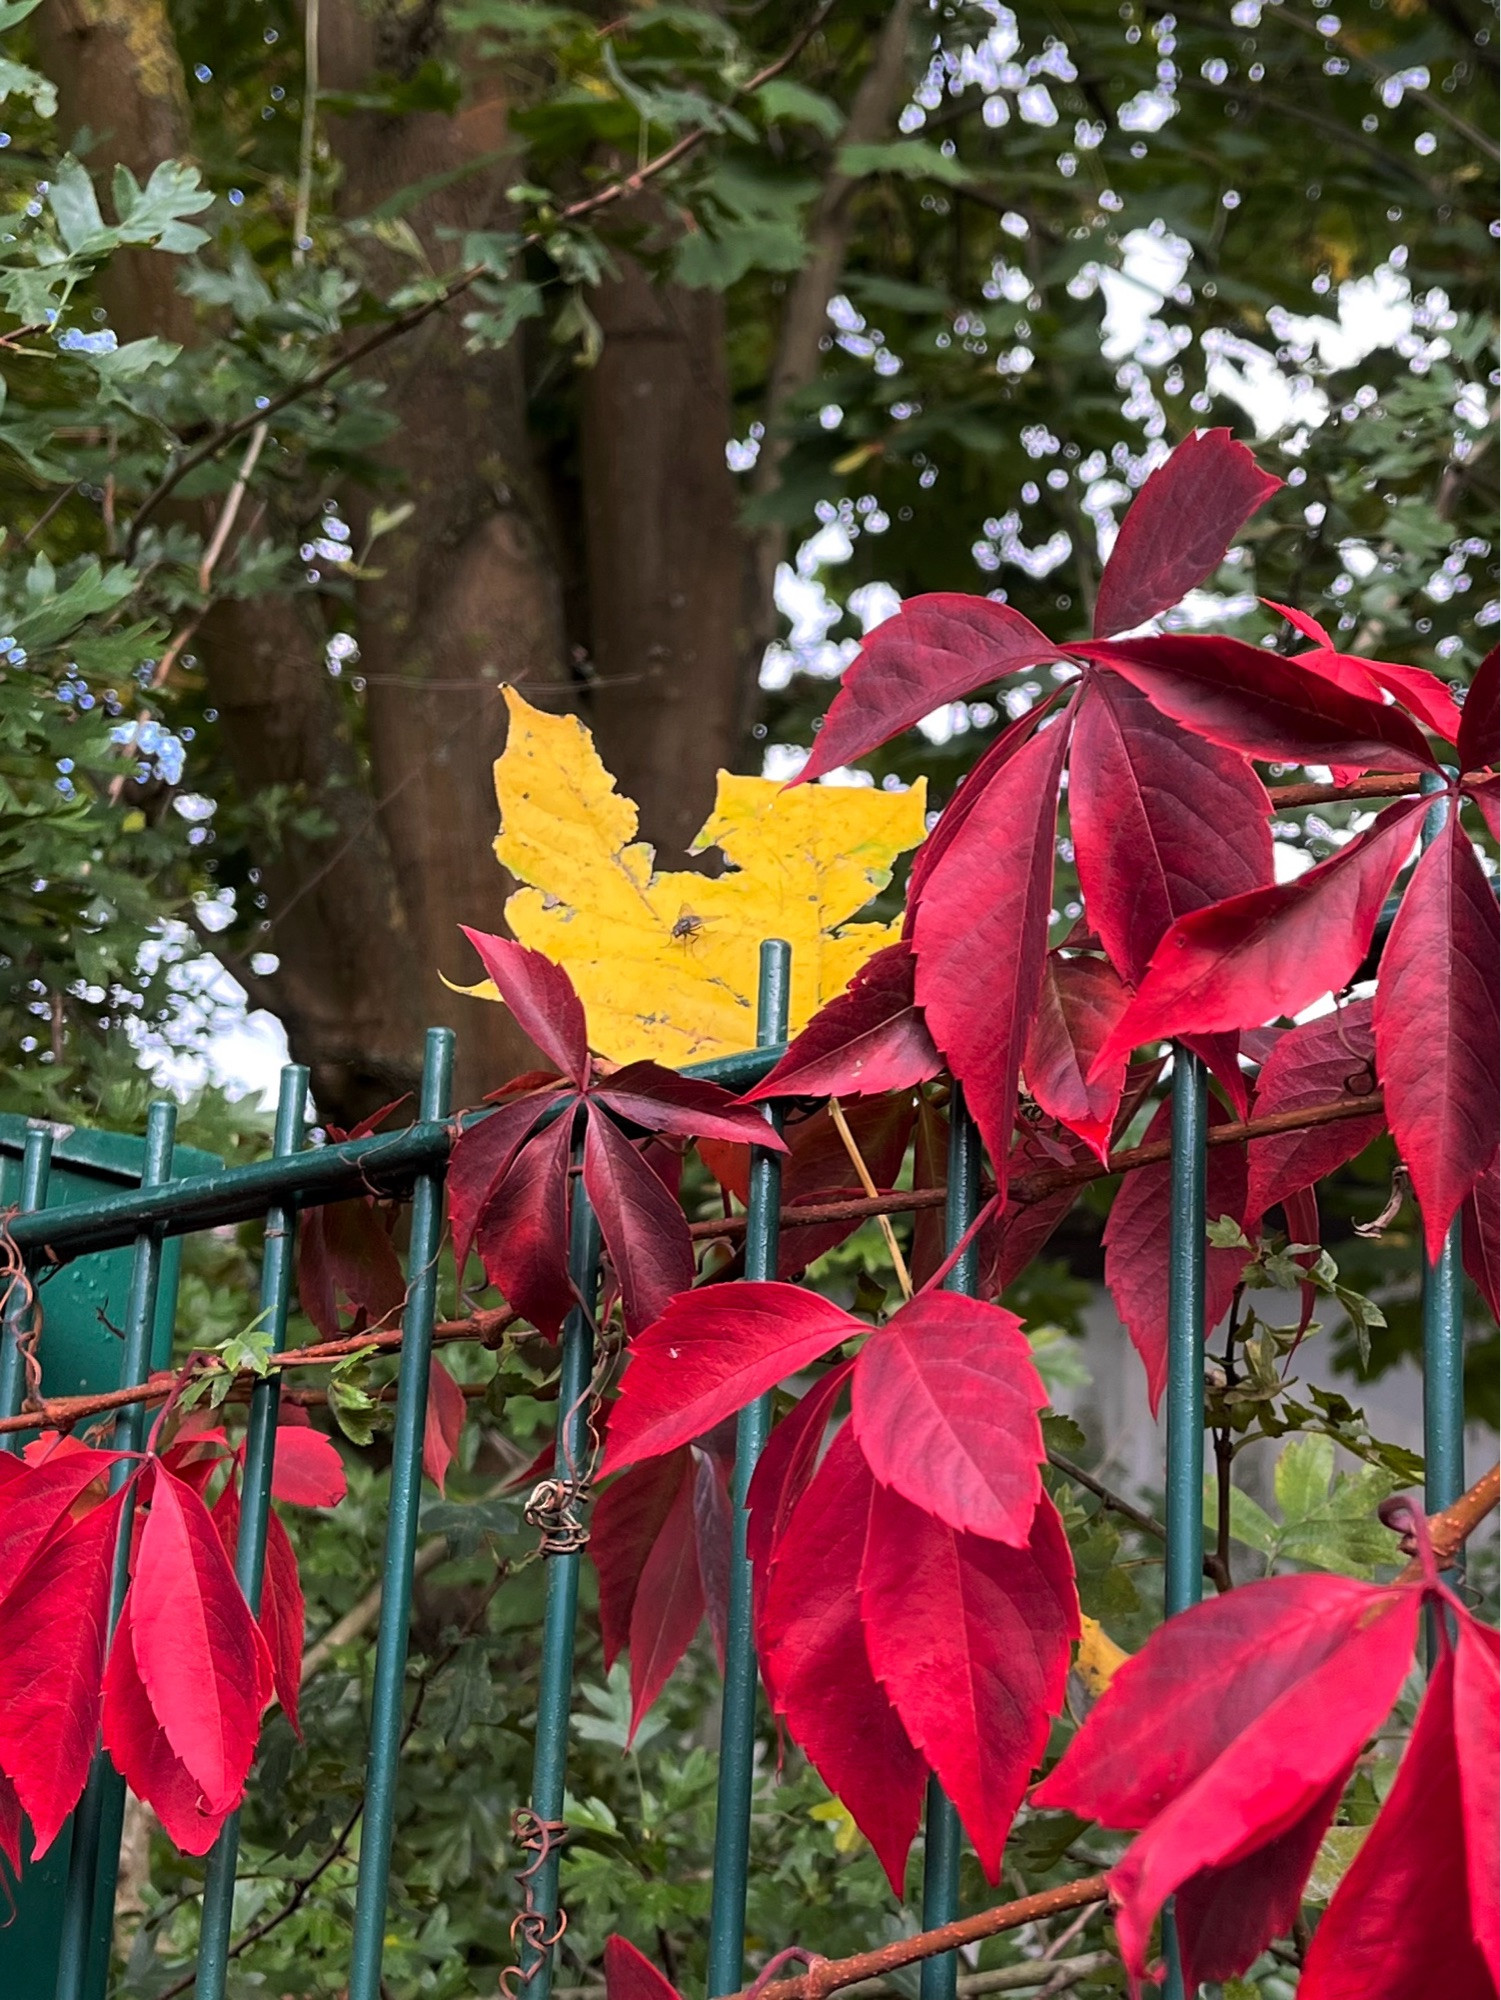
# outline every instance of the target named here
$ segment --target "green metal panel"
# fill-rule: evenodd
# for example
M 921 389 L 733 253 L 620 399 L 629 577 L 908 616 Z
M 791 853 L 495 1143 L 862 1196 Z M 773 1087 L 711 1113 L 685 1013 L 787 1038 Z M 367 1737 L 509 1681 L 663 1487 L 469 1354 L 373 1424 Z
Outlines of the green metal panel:
M 39 1289 L 44 1325 L 39 1347 L 45 1395 L 101 1393 L 118 1385 L 122 1353 L 121 1338 L 109 1328 L 124 1326 L 134 1253 L 125 1247 L 81 1257 L 44 1279 Z M 14 1915 L 2 1934 L 4 2000 L 54 2000 L 71 1842 L 70 1823 L 39 1864 L 24 1867 L 18 1884 L 0 1860 L 0 1896 L 14 1896 Z M 46 1208 L 92 1202 L 139 1186 L 146 1143 L 138 1137 L 55 1126 Z M 158 1307 L 152 1331 L 151 1366 L 166 1366 L 171 1354 L 173 1306 L 182 1246 L 174 1239 L 164 1246 Z M 0 1209 L 18 1203 L 28 1121 L 16 1115 L 0 1115 Z M 193 1148 L 178 1148 L 173 1170 L 177 1179 L 222 1170 L 220 1160 Z M 102 2000 L 107 1966 L 90 1965 L 86 2000 Z

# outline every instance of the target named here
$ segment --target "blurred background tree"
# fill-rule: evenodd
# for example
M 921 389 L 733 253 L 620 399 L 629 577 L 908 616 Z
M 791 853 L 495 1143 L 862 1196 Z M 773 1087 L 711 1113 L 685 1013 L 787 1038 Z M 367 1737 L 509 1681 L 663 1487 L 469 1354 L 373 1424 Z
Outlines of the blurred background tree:
M 1495 382 L 1491 345 L 1494 39 L 1479 7 L 1362 0 L 1339 16 L 1239 0 L 1227 11 L 1091 4 L 1021 20 L 1003 5 L 813 4 L 581 11 L 522 0 L 23 0 L 5 7 L 0 479 L 10 531 L 0 558 L 9 658 L 0 754 L 17 825 L 0 878 L 6 1053 L 36 1052 L 77 1090 L 115 1072 L 107 1022 L 181 1011 L 183 930 L 139 953 L 164 918 L 189 928 L 312 1066 L 320 1109 L 343 1123 L 410 1084 L 425 1022 L 462 1022 L 461 1096 L 474 1098 L 523 1059 L 502 1009 L 469 1009 L 437 980 L 470 975 L 458 922 L 496 923 L 505 885 L 490 856 L 502 678 L 585 716 L 652 839 L 679 852 L 706 815 L 716 767 L 789 769 L 861 627 L 901 594 L 937 588 L 1000 590 L 1060 637 L 1082 631 L 1113 522 L 1157 456 L 1194 423 L 1231 422 L 1291 481 L 1199 611 L 1267 632 L 1256 591 L 1324 614 L 1357 650 L 1391 652 L 1463 679 L 1494 616 Z M 940 798 L 995 713 L 975 704 L 898 745 L 877 775 L 931 774 Z M 164 211 L 122 232 L 132 187 L 151 185 Z

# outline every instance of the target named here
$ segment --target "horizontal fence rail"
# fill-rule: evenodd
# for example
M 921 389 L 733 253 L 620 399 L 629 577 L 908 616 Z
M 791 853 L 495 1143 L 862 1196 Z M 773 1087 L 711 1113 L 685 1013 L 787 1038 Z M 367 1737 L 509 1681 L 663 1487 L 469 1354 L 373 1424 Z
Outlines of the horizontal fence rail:
M 151 1106 L 139 1188 L 47 1209 L 55 1131 L 38 1123 L 28 1128 L 8 1237 L 25 1270 L 8 1288 L 0 1338 L 0 1418 L 16 1420 L 39 1396 L 35 1285 L 68 1260 L 128 1245 L 133 1255 L 119 1366 L 120 1395 L 150 1381 L 153 1328 L 176 1280 L 163 1281 L 163 1243 L 171 1236 L 265 1218 L 259 1307 L 273 1356 L 284 1352 L 293 1291 L 297 1212 L 360 1195 L 411 1196 L 411 1225 L 350 1962 L 349 2000 L 380 2000 L 392 1842 L 398 1805 L 406 1669 L 447 1164 L 456 1135 L 483 1112 L 449 1116 L 453 1035 L 429 1031 L 417 1121 L 395 1134 L 303 1149 L 309 1073 L 294 1064 L 283 1072 L 273 1156 L 247 1167 L 171 1181 L 174 1114 L 169 1104 Z M 575 1635 L 600 1389 L 600 1231 L 580 1178 L 575 1176 L 568 1266 L 577 1301 L 562 1326 L 553 1473 L 533 1491 L 526 1517 L 539 1532 L 545 1579 L 530 1800 L 513 1817 L 522 1905 L 512 1931 L 518 1962 L 501 1980 L 509 2000 L 548 2000 L 565 1919 L 560 1894 Z M 1179 1048 L 1172 1073 L 1164 1611 L 1172 1617 L 1199 1601 L 1203 1582 L 1207 1088 L 1203 1063 Z M 709 1933 L 709 1996 L 732 1995 L 742 1987 L 760 1687 L 751 1617 L 751 1573 L 745 1550 L 745 1493 L 771 1423 L 769 1395 L 740 1413 L 732 1494 L 732 1551 Z M 101 2000 L 106 1991 L 124 1785 L 100 1749 L 72 1827 L 55 2000 Z M 1462 1288 L 1457 1225 L 1438 1262 L 1424 1271 L 1425 1427 L 1428 1511 L 1452 1505 L 1464 1487 Z M 263 1588 L 280 1379 L 275 1368 L 251 1387 L 235 1570 L 253 1612 Z M 956 1083 L 951 1093 L 944 1230 L 949 1290 L 975 1295 L 979 1256 L 972 1236 L 983 1192 L 981 1141 Z M 789 947 L 773 939 L 762 946 L 756 1048 L 683 1071 L 740 1092 L 763 1079 L 786 1048 L 791 971 Z M 240 1826 L 231 1816 L 207 1860 L 194 2000 L 223 2000 L 229 1967 Z M 921 1898 L 924 1931 L 958 1918 L 962 1837 L 956 1813 L 935 1780 L 928 1789 Z M 747 1279 L 777 1277 L 781 1159 L 767 1147 L 753 1150 L 743 1258 Z M 958 1956 L 936 1946 L 919 1971 L 921 2000 L 955 2000 Z M 115 1447 L 138 1453 L 146 1439 L 146 1399 L 127 1400 L 114 1417 Z M 1169 2000 L 1185 2000 L 1170 1913 L 1163 1922 Z M 128 1523 L 118 1549 L 109 1617 L 119 1617 L 130 1545 Z M 0 1435 L 0 1450 L 21 1449 L 18 1428 Z M 786 1106 L 767 1106 L 767 1121 L 778 1130 Z

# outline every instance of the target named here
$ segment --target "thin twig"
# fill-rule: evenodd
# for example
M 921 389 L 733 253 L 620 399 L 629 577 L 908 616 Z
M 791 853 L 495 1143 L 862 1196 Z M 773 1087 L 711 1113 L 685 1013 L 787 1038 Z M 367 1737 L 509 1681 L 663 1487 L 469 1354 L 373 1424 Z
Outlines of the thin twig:
M 269 422 L 285 408 L 323 388 L 337 376 L 424 323 L 484 277 L 495 273 L 488 264 L 475 264 L 456 274 L 435 296 L 400 313 L 305 378 L 268 399 L 256 409 L 214 431 L 165 473 L 135 513 L 127 543 L 127 558 L 133 552 L 144 524 L 184 478 L 260 422 Z M 531 230 L 517 243 L 511 260 L 544 243 L 550 233 L 589 219 L 639 193 L 644 186 L 689 155 L 718 128 L 700 124 L 631 173 L 559 210 L 546 229 Z M 838 0 L 823 0 L 783 54 L 759 71 L 732 95 L 731 104 L 751 94 L 789 67 L 832 11 Z
M 1428 1518 L 1428 1532 L 1435 1559 L 1441 1567 L 1448 1566 L 1471 1533 L 1497 1505 L 1501 1494 L 1501 1463 L 1494 1466 L 1470 1487 L 1454 1504 Z M 1415 1558 L 1398 1574 L 1397 1583 L 1420 1581 L 1424 1573 L 1421 1561 Z
M 319 81 L 319 0 L 305 0 L 304 27 L 304 79 L 302 113 L 299 141 L 298 177 L 294 207 L 292 260 L 295 268 L 303 264 L 308 236 L 315 148 Z
M 879 1192 L 837 1097 L 829 1099 L 830 1116 L 867 1197 L 877 1197 Z M 906 1262 L 896 1238 L 889 1215 L 881 1213 L 876 1218 L 904 1300 L 910 1301 L 913 1295 L 913 1285 Z
M 206 597 L 210 590 L 213 573 L 231 533 L 251 477 L 267 439 L 270 427 L 262 420 L 252 430 L 247 450 L 199 566 L 197 581 L 200 593 Z M 309 0 L 310 11 L 316 0 Z

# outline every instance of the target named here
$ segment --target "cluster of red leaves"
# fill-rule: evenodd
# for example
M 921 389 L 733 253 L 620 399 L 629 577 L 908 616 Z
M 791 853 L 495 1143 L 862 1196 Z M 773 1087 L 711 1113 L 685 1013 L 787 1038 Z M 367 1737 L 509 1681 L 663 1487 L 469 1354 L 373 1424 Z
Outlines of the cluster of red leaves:
M 296 1729 L 304 1613 L 295 1555 L 281 1519 L 271 1513 L 260 1617 L 252 1617 L 233 1567 L 239 1520 L 239 1456 L 211 1420 L 188 1417 L 167 1446 L 142 1456 L 89 1448 L 70 1438 L 47 1435 L 18 1457 L 0 1454 L 0 1850 L 15 1871 L 20 1865 L 23 1813 L 31 1823 L 33 1859 L 48 1850 L 81 1795 L 99 1737 L 133 1791 L 154 1808 L 169 1835 L 185 1853 L 205 1853 L 242 1797 L 264 1711 L 274 1696 Z M 277 1432 L 272 1494 L 293 1505 L 330 1506 L 342 1498 L 346 1482 L 340 1457 L 328 1439 L 291 1415 Z M 122 1561 L 130 1579 L 118 1620 L 110 1633 L 112 1579 Z M 228 1474 L 212 1507 L 202 1496 L 221 1468 Z M 128 1470 L 115 1492 L 107 1490 L 119 1467 Z M 118 1546 L 128 1519 L 129 1547 Z
M 565 970 L 513 941 L 466 930 L 496 988 L 525 1032 L 557 1069 L 529 1073 L 505 1087 L 495 1110 L 463 1131 L 450 1156 L 449 1199 L 456 1260 L 461 1273 L 472 1249 L 512 1308 L 553 1339 L 577 1298 L 568 1269 L 571 1163 L 576 1145 L 582 1155 L 582 1182 L 597 1215 L 629 1331 L 648 1325 L 696 1276 L 691 1240 L 679 1201 L 682 1152 L 661 1140 L 695 1138 L 782 1147 L 758 1111 L 739 1105 L 728 1092 L 643 1060 L 607 1072 L 590 1056 L 583 1008 Z
M 1135 1991 L 1146 1976 L 1153 1921 L 1172 1896 L 1186 1991 L 1242 1973 L 1271 1939 L 1291 1930 L 1312 1864 L 1363 1749 L 1386 1719 L 1408 1674 L 1424 1603 L 1436 1611 L 1441 1650 L 1392 1789 L 1318 1929 L 1299 1990 L 1309 2000 L 1493 2000 L 1498 1974 L 1497 1824 L 1498 1642 L 1438 1580 L 1429 1557 L 1426 1581 L 1382 1588 L 1332 1576 L 1289 1575 L 1246 1586 L 1170 1621 L 1119 1672 L 1056 1768 L 1031 1796 L 1038 1807 L 1059 1807 L 1140 1834 L 1109 1878 L 1120 1945 Z
M 756 1397 L 852 1339 L 867 1335 L 856 1357 L 829 1370 L 774 1430 L 751 1486 L 749 1538 L 762 1669 L 777 1713 L 866 1833 L 898 1891 L 931 1770 L 953 1800 L 992 1881 L 1011 1820 L 1061 1700 L 1078 1614 L 1067 1541 L 1041 1482 L 1043 1390 L 1018 1320 L 1000 1308 L 947 1292 L 921 1293 L 875 1333 L 821 1296 L 786 1284 L 729 1282 L 680 1297 L 636 1342 L 610 1425 L 604 1470 L 635 1467 L 612 1492 L 686 1450 Z M 823 1451 L 826 1428 L 846 1388 L 850 1417 Z

